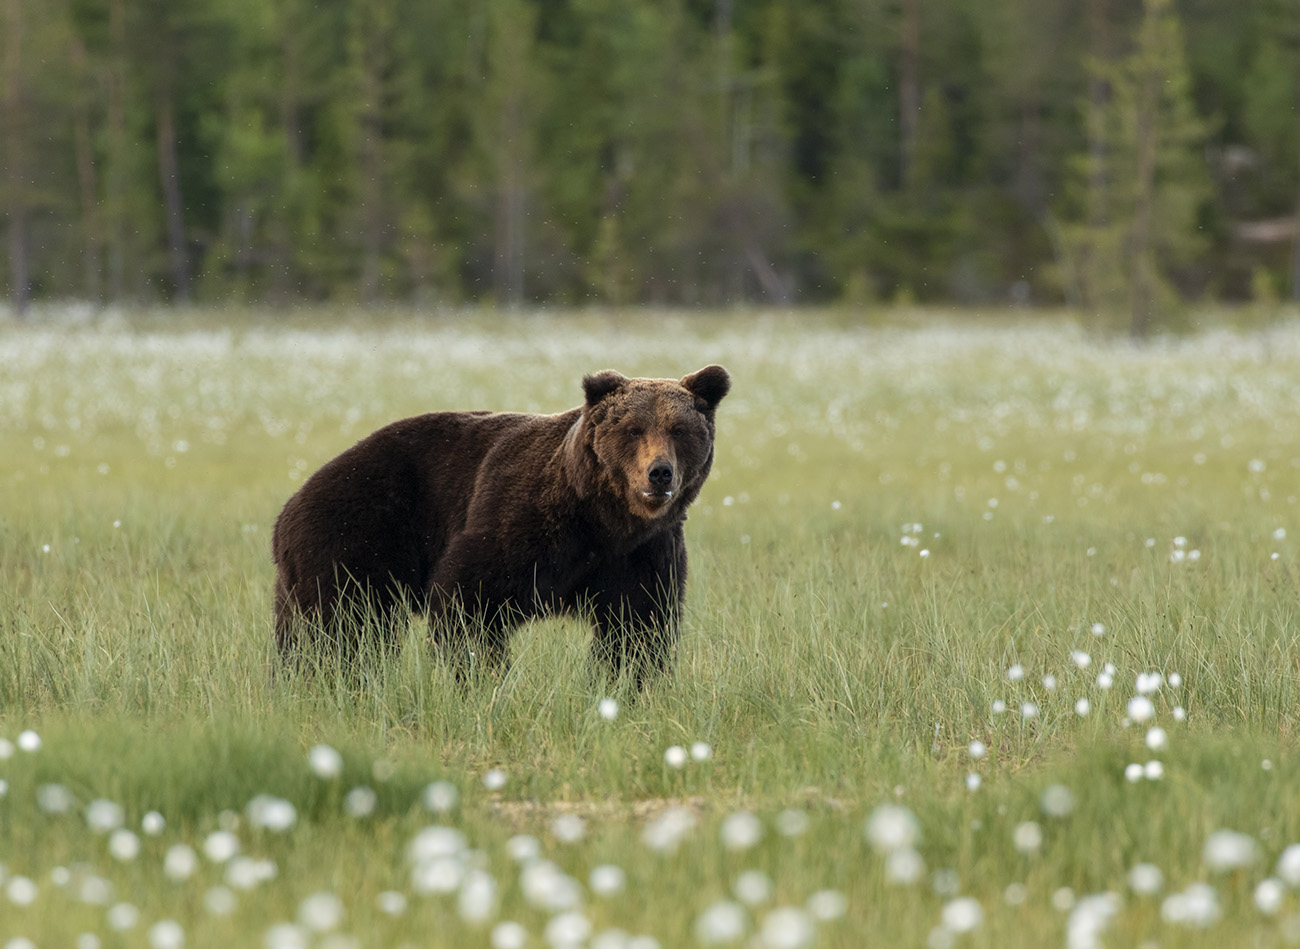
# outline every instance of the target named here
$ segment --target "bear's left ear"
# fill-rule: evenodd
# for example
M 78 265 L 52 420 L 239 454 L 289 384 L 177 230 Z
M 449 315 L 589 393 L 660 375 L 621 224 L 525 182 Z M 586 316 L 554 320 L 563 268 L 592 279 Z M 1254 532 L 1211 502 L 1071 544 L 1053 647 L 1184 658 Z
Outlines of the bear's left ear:
M 587 406 L 594 406 L 607 396 L 622 386 L 629 380 L 615 370 L 605 370 L 594 374 L 583 376 L 583 386 Z
M 730 376 L 724 368 L 718 365 L 710 365 L 681 379 L 680 384 L 695 396 L 703 405 L 699 406 L 701 411 L 712 411 L 730 390 Z

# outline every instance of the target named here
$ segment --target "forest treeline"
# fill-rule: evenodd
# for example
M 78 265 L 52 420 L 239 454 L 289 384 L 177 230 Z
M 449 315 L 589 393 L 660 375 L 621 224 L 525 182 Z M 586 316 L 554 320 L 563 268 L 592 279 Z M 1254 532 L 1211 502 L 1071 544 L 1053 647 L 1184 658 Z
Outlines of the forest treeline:
M 124 301 L 308 300 L 701 304 L 894 300 L 1058 302 L 1131 314 L 1137 333 L 1180 300 L 1293 294 L 1300 191 L 1300 4 L 1290 0 L 459 0 L 0 0 L 1 201 L 8 265 L 1 278 L 16 310 L 39 297 Z

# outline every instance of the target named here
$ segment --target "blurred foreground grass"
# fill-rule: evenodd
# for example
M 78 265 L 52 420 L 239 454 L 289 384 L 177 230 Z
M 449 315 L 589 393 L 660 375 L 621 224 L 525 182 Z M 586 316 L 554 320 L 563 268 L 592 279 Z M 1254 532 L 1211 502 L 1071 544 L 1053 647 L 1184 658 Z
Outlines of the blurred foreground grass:
M 0 746 L 0 937 L 51 945 L 300 945 L 516 945 L 650 946 L 707 943 L 768 946 L 1094 944 L 1271 945 L 1300 940 L 1300 818 L 1294 731 L 1300 714 L 1295 540 L 1300 473 L 1300 326 L 1216 332 L 1139 347 L 1088 337 L 1059 319 L 949 323 L 931 315 L 868 328 L 831 314 L 551 314 L 365 322 L 307 312 L 281 324 L 264 315 L 2 328 L 0 357 L 0 736 L 40 735 L 38 752 Z M 509 676 L 458 692 L 413 625 L 401 658 L 358 681 L 326 671 L 304 680 L 277 674 L 270 639 L 269 528 L 282 502 L 316 466 L 388 420 L 440 408 L 560 411 L 579 402 L 581 374 L 609 366 L 629 374 L 679 376 L 714 361 L 732 370 L 734 390 L 719 410 L 718 463 L 687 526 L 693 575 L 677 672 L 639 698 L 620 691 L 613 721 L 596 713 L 606 687 L 590 675 L 581 625 L 549 620 L 520 631 Z M 907 807 L 921 836 L 888 846 L 863 830 L 884 803 Z M 235 833 L 241 857 L 213 860 L 203 847 L 222 827 Z M 463 834 L 432 856 L 413 840 L 430 824 Z M 307 750 L 322 743 L 341 753 L 341 770 L 309 768 Z M 665 749 L 697 743 L 712 756 L 671 767 Z M 619 866 L 626 882 L 614 893 L 589 876 L 597 865 Z M 293 808 L 287 826 L 264 818 L 266 796 Z M 167 822 L 155 838 L 140 823 L 153 810 Z M 430 782 L 456 789 L 447 804 Z

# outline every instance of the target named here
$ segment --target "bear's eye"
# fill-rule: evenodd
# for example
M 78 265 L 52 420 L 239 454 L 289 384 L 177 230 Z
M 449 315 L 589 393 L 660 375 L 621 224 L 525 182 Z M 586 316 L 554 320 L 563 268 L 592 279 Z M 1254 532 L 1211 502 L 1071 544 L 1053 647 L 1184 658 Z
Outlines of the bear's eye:
M 629 426 L 626 430 L 627 437 L 634 439 L 640 439 L 644 434 L 644 430 L 638 426 Z
M 680 440 L 685 438 L 689 433 L 685 425 L 675 425 L 670 429 L 670 434 L 673 439 Z

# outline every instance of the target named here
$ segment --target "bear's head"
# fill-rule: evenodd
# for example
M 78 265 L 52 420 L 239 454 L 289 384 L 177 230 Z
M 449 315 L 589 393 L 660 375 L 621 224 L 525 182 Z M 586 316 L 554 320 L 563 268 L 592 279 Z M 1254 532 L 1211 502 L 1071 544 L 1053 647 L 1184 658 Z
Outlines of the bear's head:
M 640 520 L 656 520 L 673 511 L 681 511 L 696 498 L 712 464 L 716 406 L 730 389 L 730 377 L 722 366 L 710 365 L 679 380 L 628 378 L 610 369 L 583 378 L 585 403 L 574 431 L 575 443 L 570 446 L 570 475 L 581 496 L 600 493 L 620 499 L 627 513 Z

